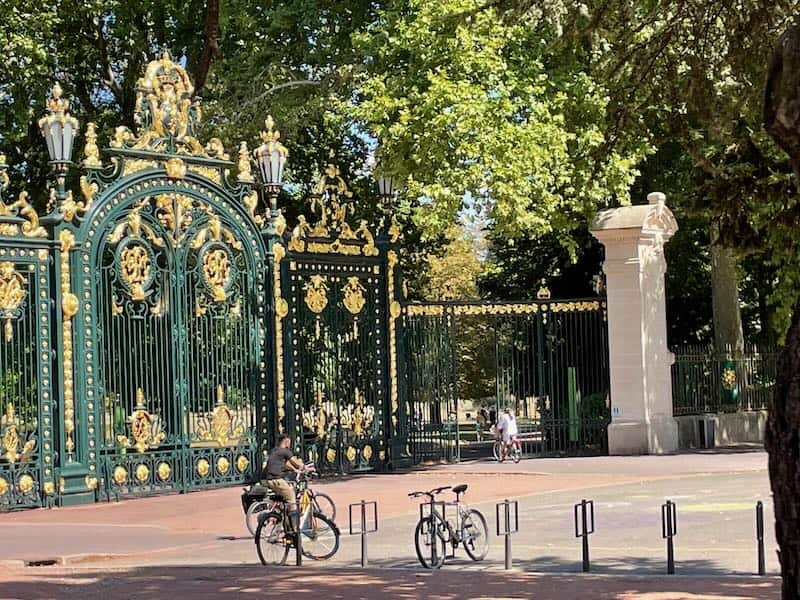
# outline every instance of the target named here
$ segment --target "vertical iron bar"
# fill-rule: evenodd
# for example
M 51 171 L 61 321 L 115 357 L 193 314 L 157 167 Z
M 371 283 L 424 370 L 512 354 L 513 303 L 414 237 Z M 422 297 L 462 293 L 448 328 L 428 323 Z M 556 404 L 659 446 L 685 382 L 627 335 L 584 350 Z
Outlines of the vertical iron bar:
M 367 543 L 366 524 L 366 505 L 364 500 L 362 498 L 360 507 L 361 509 L 361 564 L 362 568 L 368 565 Z
M 584 498 L 581 503 L 581 510 L 582 532 L 583 533 L 582 540 L 582 566 L 583 572 L 590 572 L 589 543 L 587 520 L 587 502 Z

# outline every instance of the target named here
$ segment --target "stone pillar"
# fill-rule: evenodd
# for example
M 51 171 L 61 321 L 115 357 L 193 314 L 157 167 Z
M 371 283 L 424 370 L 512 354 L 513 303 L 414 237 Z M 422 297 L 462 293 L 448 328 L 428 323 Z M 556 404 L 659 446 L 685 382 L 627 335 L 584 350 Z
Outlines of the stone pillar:
M 675 358 L 667 347 L 664 273 L 666 269 L 663 247 L 678 229 L 676 220 L 665 204 L 665 196 L 661 193 L 650 193 L 648 197 L 649 204 L 621 207 L 600 212 L 594 220 L 590 233 L 605 246 L 604 268 L 607 290 L 612 421 L 608 429 L 610 454 L 658 454 L 676 451 L 678 445 L 677 423 L 673 417 L 670 367 Z

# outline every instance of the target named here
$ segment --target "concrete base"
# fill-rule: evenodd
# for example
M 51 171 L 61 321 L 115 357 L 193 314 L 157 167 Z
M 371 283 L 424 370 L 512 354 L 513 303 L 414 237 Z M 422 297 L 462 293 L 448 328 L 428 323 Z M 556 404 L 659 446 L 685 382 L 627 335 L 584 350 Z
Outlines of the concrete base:
M 678 425 L 679 435 L 679 447 L 683 449 L 716 447 L 743 444 L 763 444 L 767 417 L 767 410 L 745 412 L 682 416 L 674 418 Z
M 611 423 L 608 428 L 609 454 L 614 455 L 662 454 L 675 452 L 678 448 L 678 426 L 673 417 L 663 417 L 648 423 L 644 422 L 623 422 Z

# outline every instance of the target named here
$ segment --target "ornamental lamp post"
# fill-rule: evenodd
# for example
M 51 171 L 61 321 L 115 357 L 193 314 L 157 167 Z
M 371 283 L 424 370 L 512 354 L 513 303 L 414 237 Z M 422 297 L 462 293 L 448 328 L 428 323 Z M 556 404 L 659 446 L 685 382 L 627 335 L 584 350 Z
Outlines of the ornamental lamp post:
M 280 132 L 274 129 L 274 122 L 270 114 L 265 121 L 265 130 L 261 132 L 262 144 L 253 152 L 258 164 L 262 184 L 270 209 L 269 222 L 267 228 L 267 232 L 272 235 L 277 234 L 277 226 L 279 215 L 277 207 L 277 198 L 282 185 L 283 171 L 289 151 L 280 143 Z
M 66 199 L 65 180 L 66 174 L 72 161 L 73 142 L 79 128 L 78 121 L 69 114 L 70 101 L 61 98 L 62 90 L 59 84 L 55 83 L 52 92 L 52 97 L 47 104 L 48 113 L 37 122 L 46 142 L 51 165 L 56 177 L 56 199 L 60 201 Z

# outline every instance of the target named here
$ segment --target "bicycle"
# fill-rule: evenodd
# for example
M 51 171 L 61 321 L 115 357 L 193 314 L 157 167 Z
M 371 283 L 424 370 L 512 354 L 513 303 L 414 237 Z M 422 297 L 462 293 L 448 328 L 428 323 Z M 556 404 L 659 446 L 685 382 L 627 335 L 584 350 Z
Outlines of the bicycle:
M 258 524 L 258 519 L 260 514 L 276 509 L 276 502 L 268 499 L 269 490 L 257 483 L 247 488 L 243 488 L 242 501 L 246 525 L 251 535 L 255 535 Z M 316 492 L 308 488 L 312 496 L 312 502 L 316 510 L 328 517 L 335 522 L 336 510 L 335 504 L 330 496 L 322 492 Z M 309 475 L 315 473 L 314 469 L 307 470 Z
M 430 501 L 420 504 L 420 517 L 415 530 L 415 547 L 418 558 L 423 567 L 430 569 L 440 569 L 447 557 L 447 546 L 451 544 L 453 552 L 449 557 L 453 557 L 458 546 L 463 545 L 465 552 L 474 561 L 484 560 L 488 552 L 488 529 L 485 518 L 479 510 L 466 507 L 459 498 L 469 487 L 465 484 L 461 484 L 454 487 L 444 486 L 427 491 L 418 491 L 407 494 L 411 497 L 427 496 Z M 435 501 L 435 496 L 450 488 L 456 496 L 456 501 L 449 503 Z M 455 507 L 455 523 L 445 517 L 445 511 L 448 504 Z M 428 507 L 428 514 L 423 513 L 426 506 Z M 437 508 L 437 504 L 442 506 L 441 511 Z
M 338 551 L 340 542 L 340 531 L 330 517 L 315 509 L 313 494 L 307 485 L 309 475 L 304 471 L 298 474 L 296 500 L 299 512 L 299 530 L 302 536 L 302 554 L 312 560 L 325 560 L 331 558 Z M 280 496 L 269 494 L 266 500 L 272 503 L 272 508 L 267 512 L 262 511 L 258 518 L 258 525 L 254 536 L 258 556 L 263 565 L 280 565 L 284 564 L 291 548 L 296 547 L 296 523 L 291 521 L 284 502 Z
M 503 452 L 503 440 L 496 440 L 493 445 L 493 449 L 492 449 L 494 458 L 499 462 L 504 462 L 506 457 L 510 457 L 514 463 L 519 463 L 522 455 L 520 436 L 514 436 L 510 445 L 509 453 L 504 457 Z

